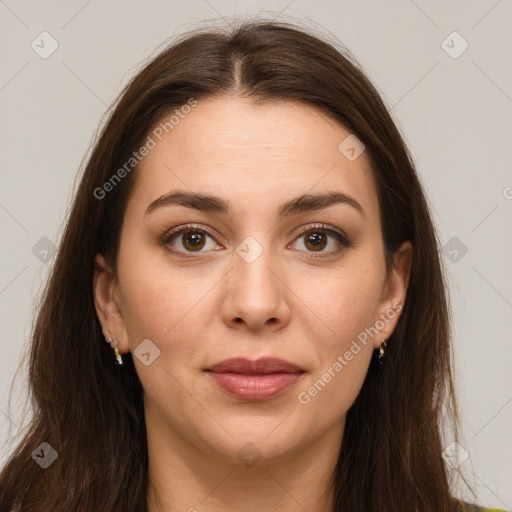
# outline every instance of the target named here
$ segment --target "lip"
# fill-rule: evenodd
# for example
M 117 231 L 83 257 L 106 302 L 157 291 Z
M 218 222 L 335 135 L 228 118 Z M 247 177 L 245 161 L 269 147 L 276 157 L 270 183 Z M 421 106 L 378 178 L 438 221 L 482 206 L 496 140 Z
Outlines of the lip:
M 278 373 L 290 373 L 303 372 L 303 369 L 285 360 L 271 357 L 267 357 L 252 361 L 245 358 L 238 357 L 225 360 L 218 363 L 207 370 L 216 373 L 233 373 L 251 375 Z
M 218 363 L 206 370 L 219 388 L 231 395 L 247 400 L 258 401 L 269 399 L 281 394 L 294 385 L 304 373 L 303 369 L 285 360 L 276 358 L 263 358 L 253 361 L 243 358 L 232 358 Z

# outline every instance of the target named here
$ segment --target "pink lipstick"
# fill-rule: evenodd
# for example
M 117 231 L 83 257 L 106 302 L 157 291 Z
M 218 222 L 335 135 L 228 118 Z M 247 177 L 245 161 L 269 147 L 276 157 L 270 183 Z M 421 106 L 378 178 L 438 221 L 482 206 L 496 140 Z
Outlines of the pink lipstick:
M 272 398 L 283 393 L 299 380 L 304 370 L 285 360 L 274 358 L 263 358 L 253 361 L 243 358 L 233 358 L 218 363 L 207 370 L 216 384 L 223 390 L 232 395 L 245 400 L 260 401 Z

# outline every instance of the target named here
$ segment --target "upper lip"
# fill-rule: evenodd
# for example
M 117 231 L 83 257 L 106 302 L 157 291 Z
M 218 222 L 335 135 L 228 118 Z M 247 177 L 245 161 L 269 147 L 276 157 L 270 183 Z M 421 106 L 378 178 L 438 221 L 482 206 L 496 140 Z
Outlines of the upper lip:
M 303 369 L 285 360 L 277 358 L 262 358 L 252 361 L 245 358 L 232 358 L 220 362 L 209 368 L 208 371 L 219 373 L 233 373 L 253 375 L 263 374 L 284 373 L 301 373 L 305 371 Z

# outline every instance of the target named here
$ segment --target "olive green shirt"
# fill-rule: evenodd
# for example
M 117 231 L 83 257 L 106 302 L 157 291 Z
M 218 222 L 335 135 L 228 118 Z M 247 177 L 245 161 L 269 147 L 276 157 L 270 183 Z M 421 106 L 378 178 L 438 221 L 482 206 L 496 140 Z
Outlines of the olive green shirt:
M 485 508 L 472 504 L 467 503 L 461 501 L 460 504 L 461 506 L 460 511 L 463 512 L 506 512 L 506 511 L 502 509 L 490 508 Z

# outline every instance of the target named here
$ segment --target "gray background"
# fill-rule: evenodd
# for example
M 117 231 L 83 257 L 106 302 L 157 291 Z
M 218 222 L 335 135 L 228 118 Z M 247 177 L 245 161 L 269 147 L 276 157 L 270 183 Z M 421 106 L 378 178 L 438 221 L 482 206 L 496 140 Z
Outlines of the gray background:
M 20 373 L 9 409 L 8 392 L 21 356 L 26 352 L 34 305 L 52 261 L 51 243 L 58 244 L 78 168 L 104 112 L 129 78 L 164 40 L 203 23 L 259 13 L 302 24 L 336 37 L 351 50 L 383 96 L 410 147 L 431 203 L 445 254 L 453 305 L 455 365 L 463 423 L 462 450 L 454 464 L 475 488 L 479 503 L 512 509 L 511 465 L 512 389 L 510 374 L 512 346 L 510 342 L 512 297 L 511 240 L 512 177 L 510 173 L 512 132 L 511 22 L 512 4 L 510 0 L 449 2 L 418 0 L 382 1 L 261 1 L 197 0 L 185 2 L 99 1 L 0 1 L 0 38 L 2 57 L 0 76 L 0 106 L 3 120 L 0 133 L 1 159 L 0 219 L 2 238 L 2 262 L 0 273 L 1 336 L 0 341 L 0 457 L 3 461 L 12 441 L 18 439 L 28 417 L 22 406 L 26 374 Z M 45 60 L 30 46 L 34 40 L 40 53 L 51 49 L 51 39 L 39 35 L 46 30 L 59 45 L 56 51 Z M 458 494 L 475 501 L 459 479 Z

